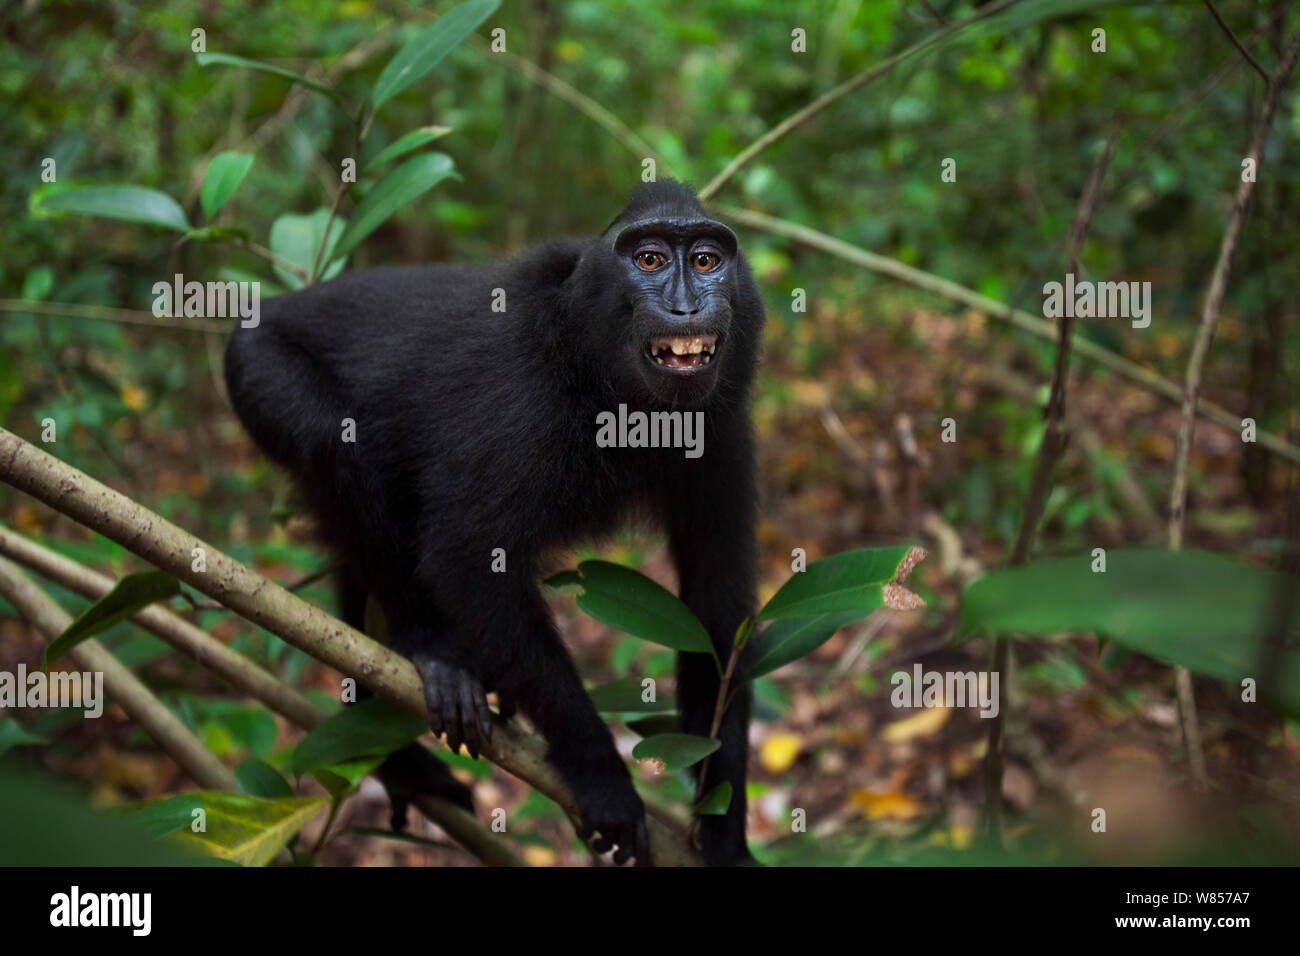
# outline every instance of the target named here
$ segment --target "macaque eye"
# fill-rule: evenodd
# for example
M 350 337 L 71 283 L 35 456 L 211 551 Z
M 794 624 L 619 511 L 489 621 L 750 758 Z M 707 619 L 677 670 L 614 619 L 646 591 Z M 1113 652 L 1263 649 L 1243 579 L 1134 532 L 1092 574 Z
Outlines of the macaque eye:
M 720 263 L 720 257 L 712 253 L 706 252 L 697 252 L 692 257 L 692 263 L 697 271 L 708 272 L 716 268 Z
M 654 271 L 662 267 L 665 263 L 666 259 L 661 253 L 654 251 L 643 251 L 636 255 L 635 260 L 639 267 L 646 271 Z

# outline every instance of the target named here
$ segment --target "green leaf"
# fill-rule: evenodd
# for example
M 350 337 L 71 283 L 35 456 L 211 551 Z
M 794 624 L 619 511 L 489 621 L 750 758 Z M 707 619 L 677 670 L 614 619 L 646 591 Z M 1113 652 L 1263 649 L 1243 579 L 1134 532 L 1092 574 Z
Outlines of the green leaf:
M 129 813 L 92 810 L 82 789 L 69 787 L 67 781 L 43 773 L 34 774 L 11 763 L 4 768 L 0 794 L 0 846 L 5 866 L 74 867 L 104 866 L 109 861 L 118 866 L 173 866 L 212 865 L 211 857 L 179 852 L 169 841 L 151 841 Z
M 346 707 L 311 730 L 296 746 L 291 762 L 292 773 L 299 776 L 317 768 L 326 768 L 362 757 L 385 755 L 404 746 L 428 731 L 428 724 L 382 698 L 374 697 Z
M 342 101 L 340 95 L 333 90 L 300 74 L 278 67 L 232 54 L 204 52 L 196 54 L 196 60 L 200 66 L 219 64 L 238 66 L 276 75 L 308 87 L 328 96 L 341 105 Z
M 340 801 L 353 790 L 353 785 L 345 778 L 325 768 L 317 768 L 310 771 L 310 775 L 324 788 L 334 802 Z
M 1258 681 L 1260 701 L 1290 715 L 1300 715 L 1300 652 L 1276 644 L 1278 596 L 1300 586 L 1295 579 L 1224 556 L 1193 550 L 1174 552 L 1150 547 L 1108 550 L 1106 572 L 1093 573 L 1091 554 L 1037 560 L 1028 566 L 995 572 L 969 584 L 962 597 L 960 630 L 963 635 L 1016 633 L 1034 637 L 1093 632 L 1113 640 L 1116 645 L 1238 684 L 1249 676 Z M 1293 636 L 1300 628 L 1300 609 L 1292 608 L 1285 630 Z
M 188 829 L 175 834 L 168 839 L 181 846 L 198 850 L 214 857 L 248 866 L 262 866 L 271 861 L 275 856 L 303 826 L 330 803 L 325 797 L 291 797 L 269 800 L 243 794 L 235 794 L 216 791 L 200 791 L 195 795 L 201 798 L 206 814 L 206 832 L 196 833 Z
M 787 618 L 776 621 L 751 640 L 756 648 L 752 662 L 744 674 L 745 680 L 751 680 L 776 670 L 816 650 L 840 628 L 863 618 L 868 612 L 853 610 L 807 617 Z
M 680 716 L 676 714 L 657 714 L 652 716 L 626 722 L 627 728 L 643 738 L 652 737 L 658 735 L 682 732 Z
M 43 668 L 60 658 L 79 643 L 131 617 L 143 608 L 180 592 L 180 583 L 164 571 L 153 569 L 130 574 L 118 581 L 108 593 L 93 603 L 66 628 L 64 632 L 46 647 L 42 661 Z
M 456 176 L 452 159 L 444 153 L 432 152 L 413 157 L 388 175 L 371 189 L 357 207 L 352 219 L 331 253 L 327 248 L 325 262 L 332 256 L 342 258 L 393 214 L 446 178 Z
M 242 792 L 251 796 L 269 799 L 292 797 L 294 793 L 291 786 L 277 770 L 262 760 L 250 759 L 237 766 L 234 770 L 234 776 Z
M 758 620 L 803 617 L 856 610 L 862 616 L 884 605 L 883 586 L 894 580 L 900 565 L 912 548 L 905 546 L 855 550 L 833 555 L 809 564 L 804 571 L 795 573 L 767 603 L 759 613 Z
M 693 765 L 720 748 L 721 740 L 682 733 L 666 733 L 642 739 L 633 749 L 633 757 L 638 760 L 651 759 L 659 759 L 664 763 L 666 771 L 677 771 Z
M 220 153 L 212 159 L 205 172 L 200 193 L 200 200 L 206 218 L 210 221 L 227 201 L 244 179 L 254 160 L 253 154 L 227 150 Z
M 732 797 L 732 787 L 730 781 L 722 781 L 710 790 L 694 807 L 694 813 L 701 815 L 722 815 L 726 813 Z
M 306 273 L 310 273 L 326 224 L 329 220 L 329 210 L 323 208 L 307 215 L 284 214 L 275 221 L 270 229 L 269 244 L 272 252 L 302 268 Z M 330 227 L 330 236 L 321 258 L 323 273 L 321 279 L 330 279 L 342 270 L 346 255 L 339 255 L 337 261 L 331 261 L 333 251 L 346 227 L 342 220 L 336 217 Z M 273 270 L 289 289 L 303 288 L 306 282 L 300 275 L 276 264 Z
M 634 677 L 626 677 L 593 688 L 588 692 L 598 712 L 607 713 L 634 712 L 649 713 L 676 710 L 676 704 L 672 697 L 656 690 L 657 701 L 653 702 L 643 701 L 643 690 L 640 679 Z
M 363 166 L 363 172 L 393 160 L 427 143 L 437 139 L 451 132 L 451 127 L 439 126 L 427 126 L 408 132 L 386 147 Z
M 46 299 L 52 290 L 54 277 L 52 269 L 47 266 L 42 265 L 34 267 L 28 271 L 24 279 L 21 297 L 26 300 L 33 301 L 38 301 Z
M 565 587 L 574 586 L 582 587 L 582 578 L 578 571 L 574 570 L 563 570 L 552 575 L 544 580 L 544 584 L 548 587 L 557 591 Z
M 180 242 L 192 240 L 227 240 L 246 241 L 251 239 L 251 235 L 247 229 L 241 227 L 219 226 L 209 226 L 200 228 L 190 229 L 181 237 Z
M 160 191 L 143 187 L 126 185 L 122 186 L 94 186 L 66 189 L 43 195 L 35 205 L 38 210 L 96 216 L 154 225 L 183 232 L 189 229 L 190 225 L 182 209 L 171 196 Z
M 16 720 L 12 718 L 0 719 L 0 756 L 14 747 L 48 743 L 48 739 L 32 733 Z
M 376 81 L 371 94 L 372 109 L 377 110 L 388 100 L 428 73 L 498 7 L 500 0 L 471 0 L 453 8 L 419 33 L 401 49 L 385 67 Z
M 386 753 L 358 758 L 330 765 L 319 769 L 330 773 L 344 780 L 352 787 L 357 786 L 364 777 L 374 772 L 387 757 Z
M 159 839 L 172 833 L 189 828 L 195 819 L 194 810 L 205 807 L 200 793 L 185 793 L 137 804 L 129 804 L 118 809 L 129 811 L 129 819 L 135 824 L 143 828 L 152 839 Z
M 714 649 L 706 629 L 683 602 L 656 582 L 635 570 L 605 561 L 589 560 L 578 565 L 584 590 L 577 600 L 580 607 L 598 620 L 638 637 L 678 650 L 714 654 Z

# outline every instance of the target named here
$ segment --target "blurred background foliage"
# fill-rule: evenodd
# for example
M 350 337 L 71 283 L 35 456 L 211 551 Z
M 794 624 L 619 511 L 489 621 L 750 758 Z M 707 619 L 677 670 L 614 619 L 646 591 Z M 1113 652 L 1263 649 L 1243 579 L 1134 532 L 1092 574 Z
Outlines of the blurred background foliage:
M 788 806 L 808 806 L 841 860 L 899 848 L 968 847 L 980 796 L 981 722 L 965 713 L 902 726 L 887 705 L 892 668 L 983 666 L 985 642 L 949 646 L 962 575 L 1003 561 L 1019 521 L 1038 443 L 1053 348 L 1002 323 L 767 232 L 738 229 L 769 306 L 767 353 L 756 406 L 763 471 L 764 599 L 787 577 L 792 547 L 813 555 L 927 537 L 944 542 L 915 582 L 930 608 L 846 629 L 815 656 L 760 683 L 755 836 L 766 841 L 785 831 Z M 717 201 L 788 219 L 1038 314 L 1043 282 L 1060 278 L 1070 218 L 1118 113 L 1124 126 L 1080 255 L 1089 278 L 1152 282 L 1153 324 L 1081 321 L 1078 332 L 1178 383 L 1265 85 L 1199 3 L 1025 2 L 1019 18 L 982 24 L 898 66 L 771 145 L 720 191 Z M 216 219 L 267 245 L 277 217 L 328 208 L 355 131 L 329 98 L 268 74 L 195 63 L 191 30 L 206 30 L 206 47 L 300 71 L 358 102 L 396 49 L 448 5 L 393 2 L 0 2 L 0 151 L 0 296 L 148 311 L 153 283 L 170 277 L 260 279 L 265 297 L 284 282 L 266 262 L 234 244 L 178 242 L 174 233 L 107 219 L 34 213 L 43 159 L 56 160 L 59 185 L 134 183 L 171 193 L 196 223 L 205 163 L 224 149 L 253 153 L 250 173 Z M 659 170 L 702 186 L 758 135 L 837 84 L 975 9 L 965 2 L 707 0 L 672 9 L 627 0 L 509 1 L 431 74 L 399 94 L 378 114 L 357 166 L 409 130 L 436 124 L 453 129 L 436 143 L 460 171 L 373 232 L 350 256 L 350 269 L 379 263 L 494 259 L 548 237 L 602 230 L 641 175 L 641 159 L 574 105 L 529 81 L 510 56 L 532 62 L 610 111 L 667 162 Z M 59 425 L 58 455 L 281 581 L 295 580 L 323 566 L 281 479 L 241 436 L 219 385 L 223 334 L 8 309 L 0 313 L 0 421 L 33 442 L 47 416 Z M 1187 845 L 1185 823 L 1226 817 L 1295 853 L 1298 728 L 1242 705 L 1231 685 L 1201 685 L 1207 750 L 1218 803 L 1190 795 L 1168 668 L 1075 641 L 1022 649 L 1005 796 L 1020 821 L 1011 832 L 1042 859 L 1059 858 L 1101 790 L 1130 805 L 1131 840 L 1077 852 L 1143 860 Z M 1205 395 L 1284 436 L 1294 429 L 1297 291 L 1300 287 L 1300 97 L 1286 93 L 1275 121 L 1206 373 Z M 1073 441 L 1048 501 L 1039 550 L 1055 553 L 1161 539 L 1177 410 L 1164 399 L 1075 359 Z M 1267 561 L 1284 553 L 1294 474 L 1231 432 L 1202 422 L 1192 463 L 1191 544 Z M 164 644 L 124 624 L 108 640 L 222 757 L 275 759 L 293 736 L 262 710 L 226 699 Z M 95 728 L 54 711 L 28 728 L 50 740 L 45 765 L 86 778 L 108 800 L 154 796 L 175 783 L 122 728 Z M 15 529 L 116 574 L 139 565 L 127 553 L 3 487 L 0 510 Z M 562 604 L 562 622 L 589 673 L 669 675 L 669 655 L 603 629 Z M 304 654 L 224 613 L 197 611 L 199 624 L 327 700 L 334 680 Z M 1267 70 L 1299 20 L 1287 2 L 1222 1 L 1222 16 Z M 555 811 L 498 774 L 478 781 L 480 799 L 512 801 L 519 819 L 564 833 Z M 598 552 L 672 583 L 658 540 L 631 532 Z M 340 863 L 400 852 L 438 861 L 430 848 L 381 849 L 356 838 L 330 845 Z M 8 620 L 3 663 L 40 656 L 36 637 Z M 537 860 L 575 858 L 573 846 L 531 834 Z M 488 50 L 489 29 L 504 28 L 509 57 Z M 945 417 L 958 421 L 958 442 L 938 441 Z M 807 53 L 791 52 L 791 29 L 807 31 Z M 807 290 L 808 312 L 791 311 L 793 290 Z M 940 180 L 943 159 L 956 159 L 956 183 Z M 302 594 L 330 605 L 324 582 Z M 1106 52 L 1092 52 L 1094 29 L 1105 29 Z M 50 589 L 74 614 L 85 602 Z

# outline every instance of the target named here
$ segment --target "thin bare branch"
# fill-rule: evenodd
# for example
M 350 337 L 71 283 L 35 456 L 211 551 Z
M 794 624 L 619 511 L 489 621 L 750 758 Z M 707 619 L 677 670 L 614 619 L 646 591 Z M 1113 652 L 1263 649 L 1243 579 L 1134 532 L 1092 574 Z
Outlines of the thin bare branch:
M 1268 75 L 1253 57 L 1222 18 L 1210 0 L 1204 0 L 1204 4 L 1222 31 L 1228 38 L 1241 55 L 1267 83 L 1270 79 Z
M 718 193 L 735 174 L 774 142 L 805 123 L 840 99 L 889 71 L 898 64 L 971 24 L 996 14 L 1013 5 L 1019 0 L 999 0 L 984 7 L 970 17 L 951 23 L 911 46 L 851 78 L 787 117 L 752 143 L 738 155 L 699 192 L 700 201 L 706 201 Z
M 1068 308 L 1060 318 L 1049 400 L 1045 413 L 1044 431 L 1019 530 L 1008 564 L 1013 567 L 1025 564 L 1028 560 L 1051 485 L 1052 476 L 1066 446 L 1066 400 L 1074 315 Z M 1122 116 L 1117 115 L 1107 142 L 1096 162 L 1079 200 L 1066 242 L 1065 267 L 1067 273 L 1077 272 L 1082 241 L 1093 213 L 1102 182 L 1118 141 L 1123 124 Z M 1002 826 L 1003 743 L 1007 706 L 1002 706 L 990 722 L 986 760 L 984 824 L 987 837 L 996 846 L 1001 846 Z M 1008 687 L 1011 640 L 1004 635 L 994 639 L 992 671 L 1001 676 L 1002 688 Z
M 1176 551 L 1183 545 L 1190 455 L 1194 440 L 1197 401 L 1209 348 L 1225 295 L 1233 257 L 1239 240 L 1249 202 L 1259 176 L 1268 135 L 1281 94 L 1300 54 L 1300 29 L 1289 42 L 1276 72 L 1269 80 L 1262 111 L 1255 126 L 1248 155 L 1255 167 L 1255 176 L 1242 176 L 1221 242 L 1218 256 L 1206 290 L 1201 317 L 1187 365 L 1185 388 L 1175 449 L 1169 508 L 1168 547 Z M 1193 779 L 1199 789 L 1207 789 L 1208 779 L 1199 730 L 1192 677 L 1187 668 L 1177 667 L 1176 688 L 1185 746 Z
M 861 248 L 805 226 L 757 212 L 729 206 L 715 205 L 716 212 L 734 222 L 786 237 L 924 290 L 964 304 L 1044 339 L 1055 340 L 1058 334 L 1052 324 L 1039 317 L 997 301 L 951 281 Z M 1181 402 L 1184 390 L 1155 373 L 1076 334 L 1072 341 L 1072 350 L 1080 356 L 1092 360 L 1174 402 Z M 1239 430 L 1241 417 L 1203 398 L 1199 398 L 1196 407 L 1200 416 L 1234 431 Z M 1300 449 L 1275 434 L 1261 431 L 1257 435 L 1258 444 L 1280 457 L 1300 464 Z
M 131 620 L 162 639 L 306 731 L 326 720 L 327 714 L 291 686 L 268 673 L 256 663 L 160 605 L 153 605 L 138 612 Z M 0 554 L 94 601 L 112 589 L 115 581 L 0 525 Z M 525 861 L 461 807 L 441 798 L 415 799 L 415 805 L 454 840 L 488 865 L 527 866 Z
M 228 332 L 231 327 L 231 322 L 196 318 L 174 319 L 157 318 L 148 312 L 95 305 L 24 300 L 20 299 L 0 299 L 0 312 L 25 312 L 37 314 L 106 321 L 179 331 L 200 332 Z
M 641 137 L 619 118 L 599 103 L 563 80 L 528 60 L 507 52 L 490 53 L 492 59 L 499 60 L 540 86 L 576 108 L 617 140 L 633 155 L 643 158 L 653 158 L 657 166 L 665 170 L 669 168 L 667 162 Z M 472 41 L 482 48 L 487 47 L 487 42 L 477 37 L 471 37 Z
M 79 643 L 68 655 L 80 670 L 103 674 L 104 691 L 201 787 L 236 792 L 238 787 L 233 775 L 163 703 L 125 666 L 97 641 L 90 639 Z M 71 617 L 37 586 L 11 561 L 0 557 L 0 594 L 14 606 L 24 618 L 51 641 L 60 635 L 72 621 Z
M 1169 546 L 1174 550 L 1182 546 L 1187 489 L 1188 462 L 1194 437 L 1195 415 L 1206 357 L 1225 294 L 1233 256 L 1242 230 L 1245 214 L 1257 180 L 1262 173 L 1262 161 L 1268 133 L 1284 86 L 1300 55 L 1300 31 L 1296 32 L 1288 44 L 1282 61 L 1267 90 L 1263 110 L 1256 124 L 1247 156 L 1254 161 L 1257 175 L 1243 179 L 1238 185 L 1233 206 L 1221 242 L 1218 256 L 1207 287 L 1200 321 L 1187 366 L 1179 429 L 1176 444 L 1169 514 Z M 1240 428 L 1239 417 L 1234 426 Z

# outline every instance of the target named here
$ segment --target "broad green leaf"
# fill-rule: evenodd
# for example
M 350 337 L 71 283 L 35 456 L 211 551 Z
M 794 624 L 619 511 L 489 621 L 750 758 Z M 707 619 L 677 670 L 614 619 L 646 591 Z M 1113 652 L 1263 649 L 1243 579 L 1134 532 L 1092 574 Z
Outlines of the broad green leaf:
M 871 612 L 854 610 L 806 617 L 784 618 L 771 624 L 763 631 L 751 639 L 754 657 L 744 674 L 745 679 L 750 680 L 762 676 L 805 656 L 818 648 L 842 627 L 861 619 Z
M 961 634 L 1019 634 L 1038 637 L 1069 633 L 1097 633 L 1132 651 L 1184 666 L 1193 671 L 1237 683 L 1248 677 L 1256 679 L 1260 701 L 1291 715 L 1300 715 L 1300 652 L 1275 644 L 1279 595 L 1300 587 L 1297 580 L 1221 555 L 1193 550 L 1174 552 L 1150 547 L 1108 550 L 1106 572 L 1092 572 L 1092 554 L 1041 559 L 1023 567 L 994 572 L 970 584 L 963 594 L 960 621 Z M 1289 636 L 1300 631 L 1300 606 L 1292 609 L 1285 630 Z
M 317 768 L 326 768 L 362 757 L 387 755 L 429 731 L 426 723 L 382 698 L 374 697 L 346 707 L 311 730 L 296 746 L 291 762 L 292 773 L 301 775 Z
M 195 819 L 194 810 L 205 807 L 200 793 L 184 793 L 138 804 L 128 805 L 117 809 L 128 811 L 130 820 L 148 833 L 151 838 L 158 839 L 175 832 L 189 828 Z
M 168 839 L 177 845 L 202 851 L 214 857 L 248 866 L 262 866 L 268 863 L 308 821 L 330 804 L 325 797 L 292 797 L 269 800 L 242 794 L 235 794 L 216 791 L 200 791 L 195 795 L 202 799 L 206 815 L 206 832 L 196 833 L 188 829 L 176 833 Z
M 498 7 L 500 0 L 470 0 L 450 10 L 420 32 L 400 50 L 385 67 L 376 81 L 370 97 L 373 109 L 377 110 L 388 100 L 428 73 Z
M 638 637 L 678 650 L 702 653 L 715 653 L 706 629 L 683 602 L 656 582 L 634 570 L 605 561 L 589 560 L 578 565 L 584 591 L 576 598 L 579 606 L 598 620 Z
M 412 157 L 373 187 L 356 208 L 351 221 L 337 241 L 332 253 L 327 249 L 325 256 L 344 257 L 367 236 L 396 212 L 446 178 L 456 175 L 452 159 L 444 153 L 431 152 Z
M 129 813 L 91 809 L 82 788 L 69 787 L 67 780 L 31 772 L 11 763 L 4 768 L 0 792 L 0 857 L 6 867 L 102 867 L 109 863 L 116 866 L 174 866 L 213 865 L 211 857 L 180 851 L 168 841 L 151 840 Z
M 671 696 L 656 689 L 657 701 L 647 702 L 642 699 L 644 692 L 639 679 L 634 677 L 626 677 L 593 688 L 588 692 L 598 711 L 604 713 L 636 712 L 649 713 L 676 710 L 676 704 Z
M 171 196 L 160 191 L 144 187 L 125 185 L 121 186 L 92 186 L 68 189 L 43 195 L 35 205 L 38 210 L 96 216 L 154 225 L 183 232 L 189 229 L 190 225 L 182 209 Z
M 11 717 L 0 720 L 0 757 L 14 747 L 48 743 L 48 739 L 32 733 L 16 720 Z
M 204 52 L 196 54 L 196 60 L 200 66 L 219 64 L 238 66 L 279 76 L 308 87 L 328 96 L 338 104 L 342 102 L 339 94 L 333 90 L 300 74 L 275 66 L 232 54 Z
M 234 776 L 242 792 L 251 796 L 271 799 L 294 796 L 292 787 L 276 769 L 262 760 L 250 759 L 234 768 Z
M 911 550 L 909 545 L 884 548 L 855 550 L 836 554 L 813 562 L 803 571 L 794 573 L 759 612 L 758 620 L 812 616 L 837 612 L 858 611 L 862 616 L 884 605 L 883 586 L 893 581 L 903 560 Z
M 62 657 L 79 643 L 131 617 L 144 608 L 158 601 L 180 593 L 180 583 L 174 578 L 162 570 L 153 569 L 130 574 L 118 581 L 109 592 L 92 604 L 67 627 L 63 633 L 48 645 L 43 656 L 43 667 Z
M 725 815 L 731 801 L 732 793 L 732 787 L 730 781 L 722 781 L 711 789 L 694 807 L 694 813 L 701 815 Z
M 254 160 L 253 154 L 227 150 L 220 153 L 211 160 L 205 172 L 200 192 L 200 200 L 206 218 L 210 221 L 227 201 L 240 184 L 251 167 Z
M 323 208 L 306 215 L 284 214 L 272 224 L 268 243 L 272 252 L 302 268 L 306 274 L 310 272 L 329 217 L 329 210 Z M 337 215 L 330 227 L 330 238 L 320 259 L 323 279 L 332 278 L 342 270 L 346 256 L 333 252 L 346 226 Z M 302 288 L 306 283 L 301 276 L 275 263 L 274 271 L 290 290 Z M 339 256 L 334 262 L 330 259 L 335 255 Z
M 657 759 L 663 762 L 666 771 L 674 771 L 683 769 L 693 765 L 720 748 L 721 740 L 682 733 L 666 733 L 642 739 L 633 749 L 633 757 L 638 760 Z
M 387 146 L 363 166 L 363 171 L 367 171 L 397 158 L 427 143 L 437 139 L 451 132 L 451 128 L 443 126 L 427 126 L 409 132 Z

